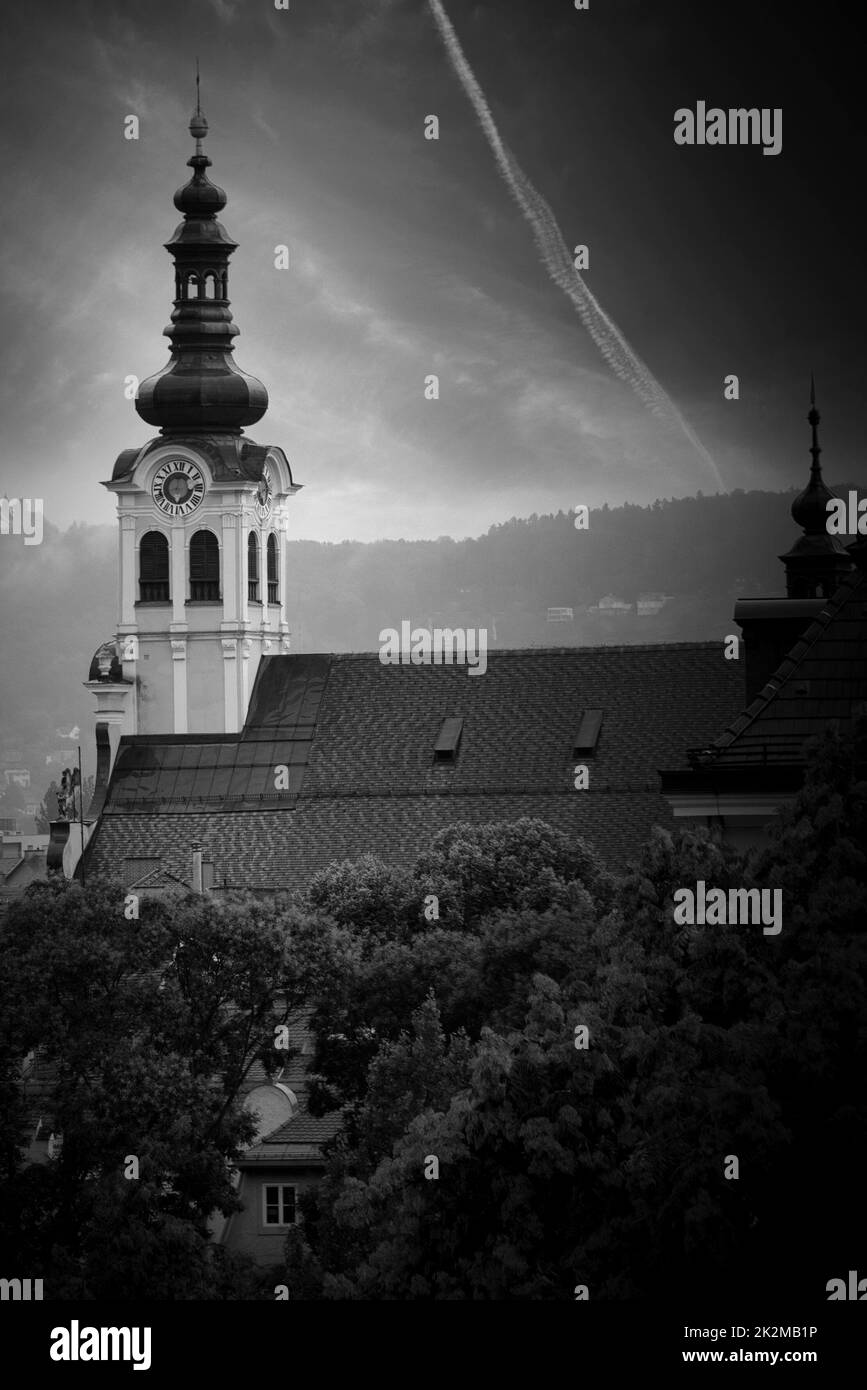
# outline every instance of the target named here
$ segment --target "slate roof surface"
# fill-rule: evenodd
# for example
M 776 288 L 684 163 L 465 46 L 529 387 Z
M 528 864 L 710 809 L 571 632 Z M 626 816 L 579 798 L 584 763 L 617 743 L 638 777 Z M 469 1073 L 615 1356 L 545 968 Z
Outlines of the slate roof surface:
M 469 676 L 465 665 L 382 665 L 377 653 L 267 657 L 260 662 L 246 725 L 238 735 L 123 739 L 102 815 L 87 852 L 87 871 L 119 875 L 125 856 L 157 857 L 165 870 L 189 881 L 191 844 L 198 840 L 215 864 L 215 885 L 270 890 L 303 888 L 319 867 L 372 850 L 391 863 L 410 865 L 438 830 L 461 820 L 477 824 L 532 815 L 593 842 L 609 862 L 621 863 L 637 850 L 654 824 L 673 825 L 670 809 L 659 791 L 658 768 L 686 766 L 686 748 L 708 743 L 742 706 L 742 671 L 715 642 L 489 652 L 485 675 Z M 433 747 L 445 718 L 462 718 L 462 734 L 455 763 L 434 763 Z M 572 756 L 584 709 L 603 710 L 601 733 L 594 753 Z M 575 791 L 572 771 L 579 760 L 590 767 L 590 790 Z M 203 747 L 223 771 L 219 786 L 202 772 Z M 289 791 L 274 791 L 274 766 L 283 762 L 290 768 Z M 220 791 L 243 782 L 242 802 L 227 801 Z M 193 770 L 181 777 L 184 758 Z
M 705 751 L 698 766 L 722 770 L 764 767 L 779 769 L 804 765 L 804 741 L 832 727 L 845 735 L 851 732 L 855 716 L 867 712 L 867 575 L 858 569 L 846 578 L 752 702 Z

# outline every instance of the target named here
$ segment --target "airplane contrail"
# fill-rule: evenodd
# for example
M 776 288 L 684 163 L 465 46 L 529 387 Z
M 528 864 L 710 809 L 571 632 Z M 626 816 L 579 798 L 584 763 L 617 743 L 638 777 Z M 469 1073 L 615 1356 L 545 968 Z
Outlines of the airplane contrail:
M 493 152 L 498 168 L 531 228 L 544 265 L 550 277 L 570 299 L 595 344 L 616 375 L 630 386 L 642 402 L 661 420 L 678 426 L 712 473 L 720 491 L 726 489 L 715 461 L 646 364 L 630 346 L 622 332 L 599 303 L 577 270 L 550 206 L 526 176 L 501 138 L 484 95 L 464 54 L 457 36 L 440 0 L 427 1 L 455 72 L 469 98 Z

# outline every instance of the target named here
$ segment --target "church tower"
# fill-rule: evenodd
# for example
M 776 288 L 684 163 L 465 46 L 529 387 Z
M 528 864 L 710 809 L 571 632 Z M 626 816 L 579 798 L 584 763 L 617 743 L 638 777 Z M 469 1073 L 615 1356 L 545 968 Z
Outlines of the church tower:
M 810 476 L 806 487 L 791 504 L 791 515 L 804 532 L 787 552 L 779 557 L 785 567 L 788 598 L 796 599 L 831 598 L 854 565 L 847 549 L 838 537 L 829 535 L 827 528 L 828 514 L 827 503 L 837 496 L 824 484 L 819 459 L 822 452 L 818 442 L 818 426 L 821 418 L 815 402 L 815 386 L 811 376 L 811 404 L 808 416 L 812 436 Z
M 835 496 L 823 480 L 820 462 L 821 449 L 818 442 L 819 413 L 816 407 L 814 383 L 811 376 L 810 408 L 807 418 L 811 428 L 811 466 L 808 483 L 791 504 L 791 515 L 803 531 L 789 550 L 779 557 L 785 569 L 786 598 L 741 599 L 735 604 L 734 619 L 742 629 L 745 646 L 745 695 L 747 704 L 757 695 L 808 626 L 819 614 L 853 568 L 853 558 L 838 537 L 829 535 L 827 529 L 827 502 Z
M 228 199 L 206 174 L 211 162 L 202 147 L 209 128 L 198 103 L 189 130 L 195 141 L 191 179 L 173 195 L 183 219 L 165 246 L 174 260 L 174 308 L 165 334 L 172 344 L 169 364 L 139 385 L 135 405 L 140 418 L 160 430 L 144 447 L 122 451 L 106 486 L 118 499 L 120 597 L 117 642 L 103 645 L 95 657 L 87 685 L 97 696 L 98 718 L 111 733 L 111 763 L 121 734 L 229 733 L 241 729 L 260 657 L 289 651 L 287 545 L 289 500 L 298 490 L 283 450 L 246 439 L 243 428 L 259 421 L 268 407 L 265 385 L 239 368 L 233 360 L 233 340 L 239 332 L 229 308 L 229 259 L 237 247 L 218 218 Z

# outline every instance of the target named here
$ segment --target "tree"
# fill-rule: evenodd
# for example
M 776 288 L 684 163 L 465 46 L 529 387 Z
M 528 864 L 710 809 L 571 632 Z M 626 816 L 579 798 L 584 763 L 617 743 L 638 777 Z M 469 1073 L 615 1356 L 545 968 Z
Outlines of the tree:
M 40 834 L 49 834 L 50 820 L 56 820 L 59 816 L 58 797 L 59 788 L 56 782 L 52 779 L 35 816 L 36 832 Z
M 274 1029 L 312 990 L 304 944 L 311 936 L 299 914 L 285 904 L 276 909 L 245 896 L 218 903 L 191 895 L 179 902 L 142 899 L 138 919 L 126 920 L 124 888 L 107 882 L 70 883 L 54 880 L 33 886 L 9 908 L 0 927 L 5 986 L 0 1023 L 0 1056 L 5 1088 L 16 1103 L 4 1115 L 0 1147 L 4 1163 L 0 1193 L 0 1242 L 12 1264 L 45 1277 L 51 1297 L 216 1298 L 249 1286 L 242 1262 L 209 1245 L 209 1217 L 238 1209 L 229 1169 L 253 1131 L 251 1118 L 237 1104 L 240 1087 L 257 1058 L 271 1071 L 280 1063 L 273 1046 Z M 43 1119 L 63 1140 L 59 1157 L 42 1165 L 23 1165 L 22 1063 L 36 1050 L 53 1077 L 40 1103 Z
M 655 832 L 635 866 L 598 905 L 584 886 L 570 901 L 537 911 L 502 900 L 471 932 L 432 930 L 359 956 L 343 976 L 340 1008 L 348 1019 L 363 1000 L 380 1041 L 371 1053 L 347 1035 L 339 1067 L 355 1086 L 353 1114 L 319 1191 L 308 1199 L 310 1223 L 287 1244 L 287 1284 L 322 1298 L 572 1299 L 574 1284 L 587 1284 L 594 1299 L 683 1296 L 824 1299 L 827 1280 L 856 1266 L 867 1230 L 860 1194 L 867 1141 L 865 1001 L 867 997 L 867 761 L 863 728 L 849 745 L 831 735 L 815 750 L 806 782 L 770 847 L 744 857 L 700 831 Z M 751 925 L 684 926 L 674 922 L 673 892 L 701 878 L 716 886 L 782 890 L 785 926 L 778 937 Z M 399 1017 L 437 961 L 436 1000 L 411 1014 L 413 1034 L 399 1032 Z M 424 1162 L 437 1155 L 440 1177 L 427 1181 Z M 518 874 L 518 900 L 526 903 L 527 882 Z M 449 1017 L 468 1030 L 448 1037 Z M 544 968 L 528 971 L 528 963 L 544 954 Z
M 556 979 L 574 969 L 589 922 L 597 908 L 585 884 L 592 886 L 601 905 L 611 902 L 612 885 L 593 849 L 538 821 L 525 818 L 514 823 L 452 826 L 440 833 L 409 873 L 394 872 L 369 855 L 354 864 L 333 865 L 312 882 L 304 906 L 329 915 L 321 928 L 322 961 L 312 1023 L 317 1042 L 310 1098 L 311 1108 L 321 1113 L 357 1100 L 366 1087 L 366 1070 L 381 1043 L 399 1036 L 433 988 L 449 1032 L 465 1027 L 474 1036 L 485 1021 L 520 1021 L 530 976 L 543 965 Z M 427 919 L 423 906 L 434 899 L 437 915 Z

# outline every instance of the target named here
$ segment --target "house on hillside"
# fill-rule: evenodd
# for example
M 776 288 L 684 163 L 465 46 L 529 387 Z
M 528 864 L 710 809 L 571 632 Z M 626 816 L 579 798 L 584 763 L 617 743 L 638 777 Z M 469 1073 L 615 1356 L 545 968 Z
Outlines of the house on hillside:
M 634 605 L 627 602 L 610 593 L 603 596 L 596 605 L 589 607 L 587 613 L 595 617 L 626 617 L 634 611 Z

